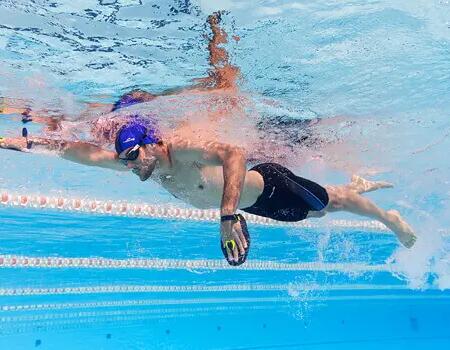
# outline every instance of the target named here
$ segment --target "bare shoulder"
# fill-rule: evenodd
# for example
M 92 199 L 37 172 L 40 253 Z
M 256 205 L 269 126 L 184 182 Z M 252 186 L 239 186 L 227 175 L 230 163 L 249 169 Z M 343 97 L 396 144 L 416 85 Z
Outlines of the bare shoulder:
M 202 162 L 207 161 L 208 163 L 212 162 L 214 163 L 224 158 L 228 154 L 232 152 L 244 154 L 244 150 L 237 146 L 220 142 L 208 140 L 195 140 L 178 137 L 174 137 L 167 140 L 166 141 L 173 157 L 180 161 L 197 161 Z
M 204 150 L 216 149 L 225 148 L 234 148 L 235 146 L 226 143 L 209 140 L 199 140 L 184 138 L 176 136 L 167 140 L 166 139 L 166 143 L 171 146 L 172 149 L 177 151 Z

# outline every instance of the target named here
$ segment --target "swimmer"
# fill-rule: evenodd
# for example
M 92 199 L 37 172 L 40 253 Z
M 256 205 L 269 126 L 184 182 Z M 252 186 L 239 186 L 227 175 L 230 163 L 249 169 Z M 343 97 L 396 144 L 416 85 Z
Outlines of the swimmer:
M 144 182 L 150 177 L 176 197 L 198 208 L 221 208 L 221 245 L 230 264 L 238 265 L 244 262 L 248 252 L 250 240 L 244 218 L 235 214 L 238 208 L 246 212 L 283 221 L 299 221 L 306 218 L 323 216 L 327 213 L 342 210 L 376 219 L 383 223 L 395 233 L 403 245 L 410 248 L 416 239 L 412 230 L 396 211 L 384 211 L 362 196 L 361 193 L 392 186 L 383 182 L 370 182 L 354 176 L 349 186 L 322 186 L 297 176 L 279 164 L 263 162 L 247 171 L 246 160 L 251 158 L 242 148 L 223 142 L 209 140 L 192 132 L 166 134 L 160 129 L 156 118 L 146 118 L 140 115 L 125 113 L 131 105 L 147 102 L 160 96 L 141 90 L 134 90 L 124 95 L 115 105 L 100 106 L 111 112 L 124 111 L 117 118 L 109 112 L 89 124 L 93 142 L 76 141 L 65 136 L 61 124 L 65 119 L 36 115 L 27 109 L 22 111 L 24 124 L 31 121 L 43 122 L 55 137 L 4 138 L 0 140 L 0 148 L 36 152 L 41 149 L 57 152 L 61 157 L 78 163 L 123 171 L 130 170 Z M 209 59 L 211 67 L 207 78 L 198 79 L 195 85 L 180 91 L 170 91 L 161 94 L 177 95 L 187 90 L 194 95 L 206 92 L 225 93 L 232 107 L 240 106 L 237 82 L 239 70 L 228 62 L 227 52 L 219 45 L 226 41 L 226 33 L 218 27 L 221 15 L 217 13 L 207 17 L 213 35 L 208 46 L 210 55 Z M 220 121 L 225 114 L 235 110 L 226 105 L 223 110 L 218 109 L 210 113 L 209 121 Z M 264 143 L 256 150 L 269 160 L 274 150 L 265 151 Z M 114 144 L 115 152 L 108 149 L 109 144 Z M 185 129 L 189 132 L 189 124 Z
M 62 158 L 82 164 L 117 170 L 130 170 L 143 181 L 151 178 L 173 195 L 186 203 L 202 209 L 220 208 L 221 219 L 220 226 L 222 247 L 226 253 L 227 260 L 232 266 L 244 263 L 249 245 L 249 237 L 243 217 L 236 214 L 238 209 L 248 213 L 281 221 L 293 222 L 315 217 L 321 217 L 330 212 L 345 211 L 378 220 L 394 232 L 401 243 L 409 248 L 415 244 L 416 237 L 412 229 L 395 210 L 385 211 L 360 194 L 393 186 L 389 183 L 368 181 L 355 175 L 350 184 L 341 186 L 322 186 L 314 182 L 296 175 L 286 168 L 276 163 L 264 163 L 247 170 L 245 152 L 240 148 L 226 143 L 196 141 L 174 137 L 166 137 L 156 128 L 150 129 L 141 124 L 133 122 L 122 127 L 116 135 L 115 151 L 107 150 L 95 145 L 84 142 L 75 142 L 34 137 L 2 138 L 0 142 L 0 148 L 22 151 L 44 150 L 57 152 Z

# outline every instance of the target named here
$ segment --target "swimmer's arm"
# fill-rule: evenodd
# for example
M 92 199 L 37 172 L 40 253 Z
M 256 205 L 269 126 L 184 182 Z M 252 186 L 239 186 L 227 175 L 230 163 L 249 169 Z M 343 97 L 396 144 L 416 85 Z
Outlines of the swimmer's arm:
M 224 185 L 223 194 L 221 204 L 221 215 L 230 215 L 236 213 L 238 206 L 245 179 L 246 171 L 246 159 L 244 153 L 240 148 L 227 146 L 224 150 L 219 146 L 217 150 L 223 167 Z
M 244 183 L 246 172 L 246 160 L 244 152 L 241 148 L 216 142 L 211 142 L 199 143 L 188 141 L 176 141 L 169 144 L 169 151 L 172 152 L 172 161 L 189 163 L 193 166 L 195 164 L 223 166 L 223 172 L 224 184 L 220 210 L 221 216 L 235 214 L 238 207 L 239 202 Z M 246 240 L 239 223 L 229 220 L 220 223 L 220 229 L 222 246 L 226 248 L 228 261 L 238 261 L 239 254 L 244 254 L 245 250 L 248 246 L 248 242 Z M 227 244 L 228 241 L 234 241 L 235 245 L 231 249 Z
M 55 152 L 63 158 L 80 164 L 91 166 L 96 166 L 109 169 L 126 171 L 129 170 L 119 162 L 116 153 L 111 151 L 105 150 L 95 145 L 84 142 L 74 142 L 61 140 L 57 140 L 35 137 L 29 139 L 31 142 L 31 150 L 37 150 L 35 151 L 43 150 Z M 25 138 L 4 138 L 0 140 L 0 148 L 9 149 L 25 152 L 29 151 L 27 148 L 27 144 Z
M 53 140 L 38 138 L 33 138 L 33 145 L 39 147 L 39 146 L 51 151 L 56 151 L 63 158 L 83 165 L 94 166 L 116 170 L 126 171 L 129 170 L 118 161 L 117 153 L 107 150 L 105 150 L 98 146 L 85 142 L 76 142 Z
M 246 159 L 244 151 L 239 147 L 217 142 L 194 142 L 180 140 L 171 142 L 171 149 L 173 150 L 175 159 L 184 162 L 198 163 L 204 165 L 209 165 L 222 166 L 223 170 L 224 186 L 221 204 L 221 215 L 231 215 L 235 213 L 238 207 L 241 193 L 243 188 L 246 172 Z
M 106 150 L 94 145 L 82 142 L 72 142 L 65 145 L 61 153 L 61 157 L 68 160 L 85 165 L 91 166 L 95 166 L 114 170 L 125 171 L 129 170 L 121 164 L 118 160 L 117 154 L 114 152 Z

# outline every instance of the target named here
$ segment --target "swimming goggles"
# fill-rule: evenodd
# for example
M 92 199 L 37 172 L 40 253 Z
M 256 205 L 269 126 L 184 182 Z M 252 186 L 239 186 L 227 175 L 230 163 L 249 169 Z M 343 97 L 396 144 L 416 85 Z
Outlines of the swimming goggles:
M 136 144 L 134 147 L 127 149 L 120 153 L 118 157 L 120 160 L 127 161 L 133 161 L 137 159 L 139 155 L 139 150 L 141 146 L 142 145 Z

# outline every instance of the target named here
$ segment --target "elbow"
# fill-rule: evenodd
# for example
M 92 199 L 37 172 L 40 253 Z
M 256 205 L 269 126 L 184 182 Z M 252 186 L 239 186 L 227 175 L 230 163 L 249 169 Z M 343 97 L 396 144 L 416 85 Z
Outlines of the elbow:
M 245 160 L 246 158 L 244 149 L 240 147 L 235 147 L 233 151 L 237 156 Z
M 90 163 L 94 164 L 97 163 L 101 163 L 103 161 L 102 157 L 101 157 L 97 154 L 89 154 L 87 157 L 87 161 Z
M 244 149 L 240 147 L 232 147 L 229 152 L 229 158 L 233 160 L 233 162 L 235 162 L 242 163 L 244 166 L 246 162 L 246 157 Z

